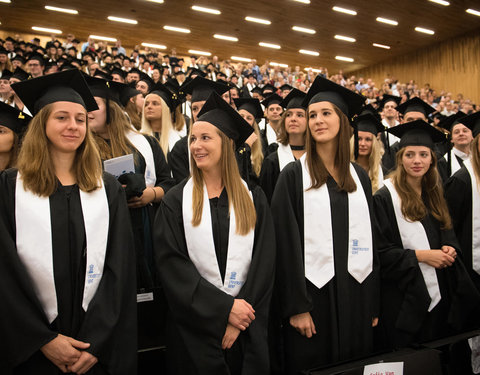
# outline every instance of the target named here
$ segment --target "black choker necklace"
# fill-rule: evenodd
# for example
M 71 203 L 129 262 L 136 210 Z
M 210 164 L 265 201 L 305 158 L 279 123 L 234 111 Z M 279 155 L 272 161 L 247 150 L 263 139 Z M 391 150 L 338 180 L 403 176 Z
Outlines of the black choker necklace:
M 298 151 L 305 150 L 305 145 L 298 146 L 290 145 L 291 150 L 294 151 Z

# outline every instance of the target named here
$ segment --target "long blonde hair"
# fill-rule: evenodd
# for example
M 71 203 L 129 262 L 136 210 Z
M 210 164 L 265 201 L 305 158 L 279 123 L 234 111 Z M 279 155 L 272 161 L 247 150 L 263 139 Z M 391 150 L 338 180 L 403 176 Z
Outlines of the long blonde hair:
M 53 194 L 57 188 L 57 179 L 49 150 L 49 140 L 46 134 L 46 125 L 52 111 L 53 103 L 47 105 L 38 112 L 36 116 L 32 119 L 25 134 L 17 161 L 17 165 L 18 169 L 21 174 L 23 182 L 25 188 L 40 196 L 47 197 Z M 82 191 L 90 192 L 98 188 L 101 184 L 102 170 L 101 159 L 91 132 L 88 126 L 88 117 L 86 120 L 86 131 L 84 140 L 77 150 L 73 164 L 73 171 L 77 184 Z
M 257 177 L 260 175 L 262 165 L 264 158 L 261 142 L 261 137 L 259 127 L 256 121 L 254 119 L 253 125 L 254 133 L 256 134 L 257 138 L 257 139 L 253 144 L 251 148 L 251 158 L 252 166 L 253 170 Z
M 371 181 L 372 189 L 372 193 L 375 193 L 379 188 L 379 171 L 382 167 L 381 159 L 384 154 L 384 147 L 382 142 L 378 140 L 376 136 L 372 134 L 373 139 L 371 152 L 368 159 L 369 168 L 368 173 L 369 177 Z M 355 140 L 353 135 L 350 140 L 350 160 L 354 163 L 356 160 L 354 154 L 355 144 Z
M 220 160 L 222 181 L 226 189 L 229 201 L 229 210 L 232 206 L 235 213 L 236 229 L 236 233 L 240 235 L 246 235 L 249 231 L 254 229 L 256 224 L 256 212 L 255 207 L 248 190 L 243 183 L 239 172 L 234 150 L 233 141 L 219 130 L 217 130 L 222 140 L 221 156 Z M 202 171 L 197 167 L 192 155 L 190 155 L 191 173 L 193 181 L 193 201 L 192 205 L 193 213 L 192 225 L 197 226 L 200 224 L 202 217 L 204 193 L 204 183 Z
M 407 181 L 407 174 L 403 166 L 402 159 L 406 149 L 405 147 L 397 151 L 396 158 L 397 167 L 386 177 L 391 179 L 398 194 L 401 200 L 401 210 L 404 217 L 413 222 L 423 220 L 430 211 L 435 219 L 439 221 L 442 229 L 449 229 L 452 227 L 450 214 L 444 196 L 443 189 L 439 174 L 437 170 L 437 159 L 435 153 L 431 150 L 432 163 L 429 169 L 423 177 L 421 182 L 422 190 L 422 196 L 419 196 L 413 189 Z M 426 205 L 422 198 L 426 199 Z
M 148 94 L 145 98 L 141 119 L 141 127 L 140 131 L 149 135 L 154 135 L 150 122 L 145 116 L 145 104 L 148 98 L 154 95 L 158 97 L 161 103 L 161 107 L 162 117 L 161 116 L 162 126 L 161 133 L 159 143 L 164 154 L 166 159 L 169 149 L 169 135 L 171 131 L 174 131 L 174 126 L 172 120 L 171 112 L 168 106 L 164 100 L 159 95 L 155 94 Z

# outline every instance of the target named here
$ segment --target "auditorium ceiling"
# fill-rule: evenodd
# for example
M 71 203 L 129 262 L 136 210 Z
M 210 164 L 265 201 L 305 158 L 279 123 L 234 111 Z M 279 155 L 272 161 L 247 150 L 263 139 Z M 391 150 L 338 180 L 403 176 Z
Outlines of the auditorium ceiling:
M 470 32 L 480 31 L 480 17 L 465 11 L 469 9 L 480 11 L 480 2 L 476 0 L 451 0 L 447 6 L 428 0 L 309 0 L 277 0 L 273 1 L 257 0 L 166 0 L 162 2 L 142 0 L 102 0 L 64 1 L 0 0 L 0 30 L 41 35 L 49 34 L 31 30 L 33 26 L 58 29 L 62 39 L 70 32 L 83 42 L 90 35 L 121 39 L 123 47 L 130 48 L 142 43 L 149 43 L 166 46 L 161 52 L 168 55 L 175 46 L 178 55 L 199 55 L 188 50 L 208 52 L 222 60 L 237 57 L 257 59 L 260 64 L 265 60 L 275 63 L 302 67 L 327 67 L 331 72 L 340 69 L 352 71 Z M 77 10 L 79 14 L 67 14 L 45 9 L 45 5 Z M 136 25 L 108 20 L 108 16 L 118 17 L 134 20 Z M 221 12 L 214 14 L 193 10 L 193 6 L 206 7 Z M 166 30 L 164 25 L 188 29 L 189 33 Z M 246 17 L 258 18 L 270 22 L 266 24 L 246 21 Z M 414 31 L 416 27 L 432 30 L 434 35 Z M 239 41 L 213 38 L 215 34 L 235 38 Z M 260 46 L 260 42 L 275 45 L 276 48 Z M 347 57 L 354 61 L 339 61 L 337 57 Z M 376 21 L 379 17 L 397 24 Z M 303 54 L 299 50 L 305 50 L 319 55 Z M 308 29 L 299 31 L 293 30 L 293 26 Z M 333 7 L 344 8 L 343 12 L 334 11 Z M 356 12 L 356 15 L 345 13 L 345 9 Z M 349 42 L 341 37 L 352 38 Z

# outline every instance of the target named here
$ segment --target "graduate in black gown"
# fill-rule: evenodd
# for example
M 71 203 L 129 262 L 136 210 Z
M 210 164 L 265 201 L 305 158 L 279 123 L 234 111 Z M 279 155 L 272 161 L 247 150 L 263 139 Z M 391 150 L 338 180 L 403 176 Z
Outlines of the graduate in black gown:
M 280 173 L 287 164 L 300 158 L 305 152 L 305 136 L 307 124 L 306 109 L 302 103 L 306 93 L 294 88 L 284 99 L 280 104 L 285 109 L 280 123 L 278 141 L 278 147 L 276 151 L 270 153 L 264 160 L 260 177 L 260 185 L 264 191 L 270 204 L 272 198 L 276 183 Z
M 102 173 L 101 162 L 88 126 L 87 111 L 97 109 L 96 103 L 79 71 L 73 70 L 37 78 L 11 86 L 35 115 L 26 133 L 18 161 L 18 169 L 10 169 L 0 174 L 0 278 L 0 299 L 1 363 L 13 367 L 13 374 L 54 374 L 67 373 L 110 374 L 136 374 L 136 315 L 134 255 L 133 240 L 124 193 L 120 184 L 110 175 Z
M 384 334 L 385 347 L 397 348 L 433 340 L 452 335 L 468 328 L 474 318 L 472 313 L 479 304 L 479 295 L 469 277 L 461 258 L 457 256 L 460 249 L 452 227 L 450 217 L 437 171 L 434 143 L 443 139 L 443 134 L 422 120 L 417 120 L 387 130 L 396 136 L 401 138 L 397 155 L 397 167 L 385 182 L 385 186 L 376 192 L 374 200 L 376 237 L 381 266 L 381 307 L 379 327 Z
M 359 111 L 364 102 L 364 98 L 318 75 L 304 101 L 309 118 L 306 139 L 306 154 L 283 169 L 277 182 L 271 205 L 276 229 L 277 251 L 276 287 L 279 293 L 285 343 L 286 374 L 295 374 L 299 371 L 369 354 L 373 347 L 373 328 L 378 322 L 378 272 L 371 223 L 371 188 L 370 181 L 365 171 L 357 165 L 350 163 L 349 141 L 352 131 L 348 118 Z
M 276 149 L 279 130 L 283 109 L 280 104 L 284 99 L 276 93 L 265 93 L 265 91 L 270 90 L 266 84 L 262 95 L 266 98 L 261 103 L 265 108 L 265 117 L 266 121 L 265 128 L 261 132 L 261 137 L 263 150 L 265 157 Z M 270 89 L 275 91 L 275 87 L 268 85 L 274 88 Z
M 269 374 L 267 334 L 267 318 L 274 278 L 275 244 L 273 224 L 265 196 L 259 187 L 249 191 L 246 183 L 242 181 L 235 160 L 234 147 L 243 144 L 253 130 L 248 123 L 217 94 L 212 93 L 191 129 L 190 142 L 192 177 L 177 185 L 169 191 L 162 201 L 155 222 L 155 248 L 158 271 L 164 287 L 169 305 L 168 357 L 170 374 Z
M 458 170 L 445 184 L 445 194 L 452 218 L 453 226 L 461 247 L 463 254 L 462 258 L 478 290 L 480 291 L 480 242 L 476 233 L 480 233 L 480 203 L 478 199 L 479 194 L 478 185 L 478 179 L 480 175 L 480 168 L 479 164 L 480 156 L 479 136 L 480 132 L 480 112 L 477 112 L 462 119 L 462 124 L 466 126 L 472 131 L 474 139 L 472 143 L 470 153 L 471 157 L 464 162 L 464 167 Z

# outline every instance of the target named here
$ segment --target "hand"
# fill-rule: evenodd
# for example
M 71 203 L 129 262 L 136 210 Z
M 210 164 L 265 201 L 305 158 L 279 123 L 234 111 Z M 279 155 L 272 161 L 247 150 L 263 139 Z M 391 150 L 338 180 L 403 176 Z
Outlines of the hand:
M 374 317 L 376 318 L 372 318 L 372 327 L 376 327 L 378 325 L 379 319 L 378 317 Z
M 222 348 L 223 350 L 230 349 L 238 337 L 241 331 L 237 328 L 230 324 L 227 324 L 227 326 L 226 331 L 222 340 Z
M 244 331 L 250 324 L 255 318 L 255 312 L 253 308 L 249 303 L 242 299 L 235 299 L 228 319 L 228 323 L 241 330 Z
M 81 357 L 81 350 L 87 349 L 91 344 L 76 340 L 70 337 L 59 334 L 57 337 L 46 344 L 40 349 L 47 359 L 48 359 L 58 367 L 64 373 L 68 372 L 67 366 L 72 365 Z
M 245 143 L 247 143 L 250 147 L 251 148 L 254 143 L 258 138 L 256 134 L 254 133 L 256 132 L 252 132 L 252 134 L 246 139 Z
M 98 359 L 93 355 L 86 351 L 82 351 L 80 357 L 77 362 L 73 365 L 71 366 L 67 366 L 67 370 L 70 372 L 78 374 L 84 374 L 90 370 L 98 361 Z
M 309 312 L 305 312 L 307 313 L 303 313 L 291 316 L 289 320 L 291 326 L 295 328 L 300 334 L 307 337 L 307 338 L 311 338 L 316 332 L 315 326 Z
M 441 249 L 443 251 L 455 259 L 456 259 L 457 255 L 456 249 L 452 247 L 447 245 L 443 245 Z
M 143 207 L 150 203 L 154 200 L 155 196 L 154 192 L 152 187 L 147 187 L 143 192 L 141 196 L 139 197 L 133 197 L 128 200 L 128 207 L 131 208 L 138 208 Z
M 436 249 L 430 250 L 415 250 L 416 255 L 419 262 L 425 263 L 435 268 L 440 269 L 450 266 L 455 262 L 455 258 L 442 250 Z

